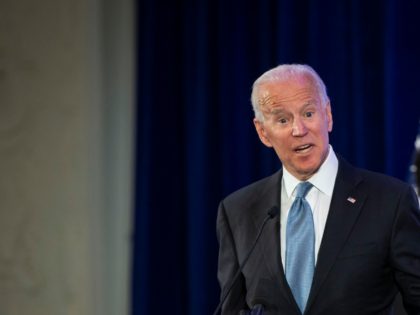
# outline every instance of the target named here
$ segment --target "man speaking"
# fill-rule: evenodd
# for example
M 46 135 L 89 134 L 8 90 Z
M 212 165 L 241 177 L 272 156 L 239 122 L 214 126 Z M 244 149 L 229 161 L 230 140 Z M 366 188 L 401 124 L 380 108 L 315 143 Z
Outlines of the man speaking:
M 255 115 L 254 124 L 262 144 L 274 149 L 282 164 L 282 170 L 233 193 L 220 202 L 217 221 L 217 234 L 219 242 L 218 278 L 221 286 L 222 315 L 250 313 L 257 307 L 259 314 L 300 315 L 354 315 L 393 314 L 393 302 L 397 292 L 401 293 L 407 314 L 420 314 L 420 213 L 418 201 L 413 190 L 409 185 L 388 176 L 353 167 L 335 153 L 329 142 L 329 133 L 333 128 L 331 105 L 324 84 L 316 72 L 308 65 L 281 65 L 268 71 L 254 82 L 251 99 Z M 280 209 L 279 217 L 272 209 Z

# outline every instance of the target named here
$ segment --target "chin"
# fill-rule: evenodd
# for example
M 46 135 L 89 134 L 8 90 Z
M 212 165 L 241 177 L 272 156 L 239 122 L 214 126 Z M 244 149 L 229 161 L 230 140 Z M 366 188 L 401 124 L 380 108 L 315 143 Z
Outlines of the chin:
M 311 170 L 309 171 L 303 171 L 299 173 L 298 179 L 302 181 L 305 181 L 309 179 L 309 178 L 316 172 Z
M 320 154 L 318 155 L 314 155 L 310 156 L 306 159 L 302 161 L 301 162 L 301 169 L 310 172 L 316 172 L 326 158 L 321 155 Z
M 316 173 L 319 168 L 319 165 L 313 165 L 309 166 L 298 168 L 298 173 L 300 177 L 301 180 L 305 180 L 310 178 L 312 175 Z

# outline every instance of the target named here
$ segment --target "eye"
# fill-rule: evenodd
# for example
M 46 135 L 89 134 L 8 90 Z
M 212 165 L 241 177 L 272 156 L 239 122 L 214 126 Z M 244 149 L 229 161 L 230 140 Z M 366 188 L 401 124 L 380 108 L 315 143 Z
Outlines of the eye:
M 313 111 L 308 111 L 304 113 L 304 115 L 306 118 L 310 118 L 313 117 L 314 113 Z
M 285 124 L 289 121 L 285 118 L 279 118 L 277 121 L 281 124 Z

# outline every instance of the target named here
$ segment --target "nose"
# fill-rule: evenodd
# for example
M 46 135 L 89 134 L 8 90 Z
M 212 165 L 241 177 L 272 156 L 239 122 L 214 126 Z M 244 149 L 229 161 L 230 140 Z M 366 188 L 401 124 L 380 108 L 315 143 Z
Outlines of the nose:
M 295 136 L 302 136 L 306 134 L 307 133 L 307 129 L 304 123 L 301 119 L 297 118 L 298 119 L 294 119 L 292 127 L 292 135 Z

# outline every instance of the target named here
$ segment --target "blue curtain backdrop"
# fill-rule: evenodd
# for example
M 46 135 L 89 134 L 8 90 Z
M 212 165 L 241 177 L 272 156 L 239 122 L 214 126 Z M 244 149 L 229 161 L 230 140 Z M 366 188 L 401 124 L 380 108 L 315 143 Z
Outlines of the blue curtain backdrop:
M 420 32 L 418 24 L 419 1 L 381 0 L 312 1 L 284 0 L 194 0 L 174 1 L 140 0 L 137 5 L 138 60 L 137 91 L 138 100 L 135 229 L 133 242 L 132 315 L 162 314 L 197 315 L 211 314 L 218 301 L 219 291 L 216 275 L 217 261 L 217 243 L 215 233 L 215 222 L 218 203 L 227 194 L 280 168 L 276 155 L 260 143 L 252 123 L 253 116 L 249 99 L 253 81 L 263 72 L 281 63 L 307 63 L 314 67 L 325 81 L 332 103 L 334 126 L 331 139 L 334 149 L 355 165 L 386 173 L 405 180 L 420 116 L 419 94 L 420 90 Z

